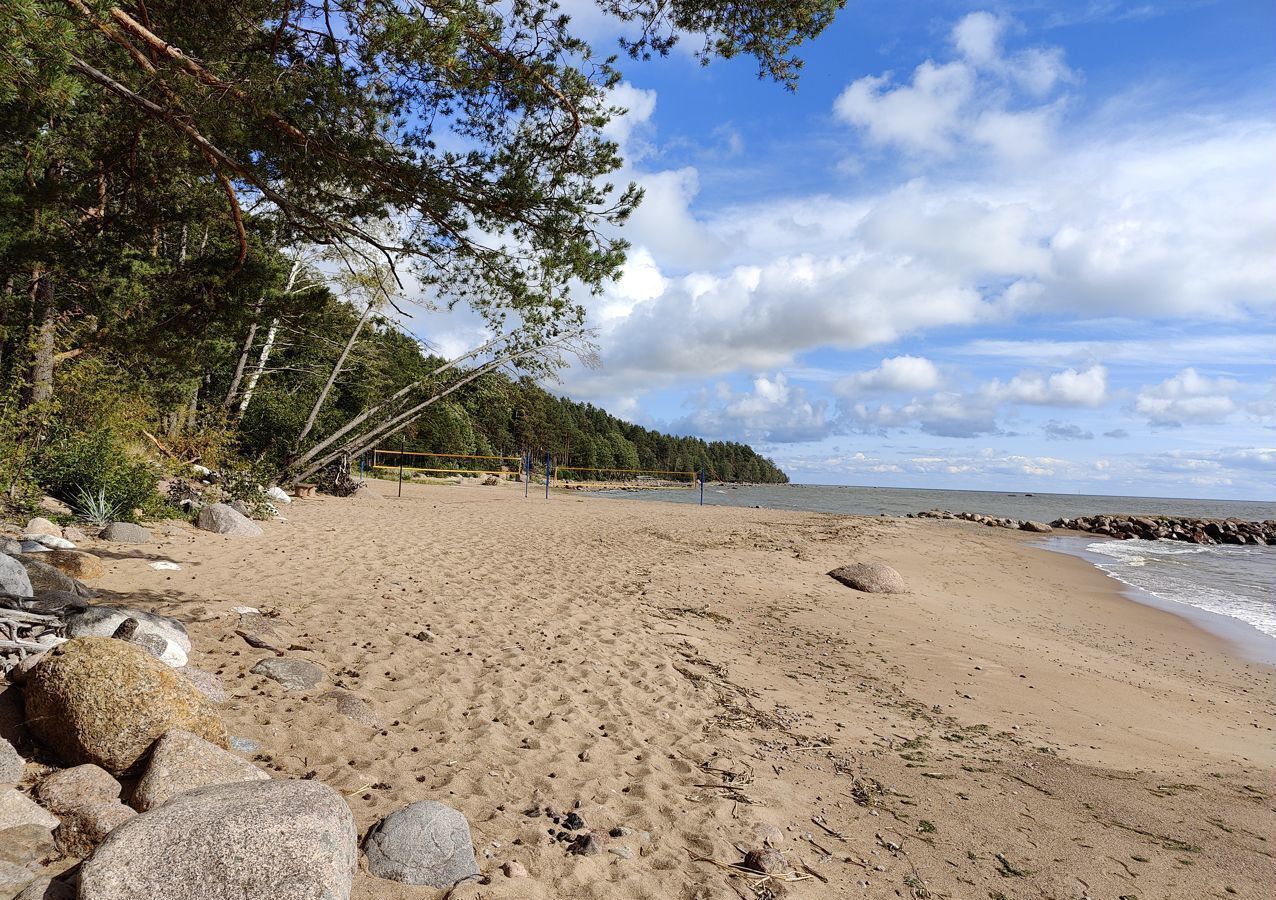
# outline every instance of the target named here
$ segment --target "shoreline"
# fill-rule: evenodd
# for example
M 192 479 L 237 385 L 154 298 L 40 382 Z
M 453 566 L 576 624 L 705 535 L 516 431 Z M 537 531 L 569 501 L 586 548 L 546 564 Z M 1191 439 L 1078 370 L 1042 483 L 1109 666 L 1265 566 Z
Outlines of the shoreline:
M 236 540 L 172 524 L 147 545 L 91 544 L 107 564 L 101 599 L 176 616 L 188 624 L 194 665 L 216 673 L 232 695 L 221 711 L 232 734 L 259 744 L 255 759 L 276 778 L 316 778 L 345 794 L 361 834 L 383 815 L 418 799 L 440 799 L 465 813 L 487 884 L 462 886 L 453 898 L 580 898 L 733 897 L 748 889 L 715 864 L 738 862 L 740 848 L 774 840 L 804 882 L 789 886 L 794 897 L 895 897 L 924 887 L 932 896 L 988 896 L 992 892 L 1109 896 L 1262 896 L 1272 857 L 1258 836 L 1276 830 L 1276 812 L 1249 791 L 1276 779 L 1272 708 L 1276 669 L 1236 657 L 1228 643 L 1174 614 L 1133 602 L 1088 561 L 1042 549 L 1039 535 L 938 521 L 595 499 L 572 491 L 524 501 L 520 485 L 435 485 L 371 483 L 382 497 L 298 500 L 258 538 Z M 263 655 L 235 633 L 239 606 L 260 607 L 290 650 L 328 673 L 316 690 L 295 693 L 250 671 Z M 861 595 L 826 576 L 834 566 L 869 559 L 897 567 L 909 590 L 897 595 Z M 576 810 L 606 841 L 595 857 L 569 854 L 539 809 Z M 361 900 L 409 900 L 441 893 L 387 882 L 360 870 L 352 896 Z M 334 689 L 361 697 L 375 726 L 343 716 L 323 696 Z M 517 860 L 531 876 L 507 879 L 499 867 Z M 151 569 L 159 559 L 181 564 L 180 572 Z

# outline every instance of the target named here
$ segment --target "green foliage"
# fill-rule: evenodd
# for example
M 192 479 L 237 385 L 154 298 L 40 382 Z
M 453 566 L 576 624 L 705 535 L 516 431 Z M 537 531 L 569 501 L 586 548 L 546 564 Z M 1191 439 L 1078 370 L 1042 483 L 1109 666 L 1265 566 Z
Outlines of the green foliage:
M 108 502 L 119 509 L 121 520 L 136 521 L 139 511 L 143 516 L 160 508 L 163 502 L 155 489 L 159 473 L 153 463 L 133 457 L 122 447 L 118 436 L 110 430 L 98 430 L 85 433 L 65 434 L 52 438 L 42 449 L 37 467 L 43 485 L 53 496 L 73 504 L 78 500 L 81 492 L 102 493 Z
M 91 524 L 101 527 L 105 527 L 111 523 L 120 519 L 123 509 L 121 505 L 108 499 L 104 487 L 95 494 L 80 486 L 76 491 L 76 498 L 73 506 L 79 518 Z
M 251 465 L 240 463 L 234 467 L 223 471 L 220 485 L 232 500 L 240 501 L 247 507 L 251 518 L 258 519 L 269 518 L 272 513 L 273 507 L 263 488 L 263 474 Z

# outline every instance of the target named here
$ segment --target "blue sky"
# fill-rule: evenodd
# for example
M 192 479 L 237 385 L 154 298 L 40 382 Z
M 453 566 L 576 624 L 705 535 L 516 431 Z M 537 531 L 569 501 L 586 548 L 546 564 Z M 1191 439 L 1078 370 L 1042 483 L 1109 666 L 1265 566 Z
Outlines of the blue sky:
M 895 2 L 851 0 L 837 22 L 802 53 L 807 63 L 796 94 L 758 78 L 748 58 L 700 67 L 684 49 L 650 63 L 628 63 L 614 100 L 630 112 L 609 128 L 627 158 L 623 174 L 646 188 L 646 202 L 622 232 L 633 246 L 625 275 L 587 305 L 599 335 L 602 369 L 572 368 L 556 389 L 642 424 L 711 439 L 747 440 L 803 482 L 1259 499 L 1276 499 L 1276 17 L 1270 2 Z M 445 349 L 473 344 L 473 322 L 418 318 L 417 332 Z M 566 4 L 589 39 L 601 48 L 616 38 L 584 2 Z

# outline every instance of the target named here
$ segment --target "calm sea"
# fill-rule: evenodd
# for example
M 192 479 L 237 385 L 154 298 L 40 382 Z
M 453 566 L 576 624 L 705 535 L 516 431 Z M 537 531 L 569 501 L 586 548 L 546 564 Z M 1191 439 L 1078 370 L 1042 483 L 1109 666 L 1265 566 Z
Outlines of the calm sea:
M 1169 541 L 1111 541 L 1066 533 L 1043 542 L 1048 548 L 1081 556 L 1125 585 L 1134 599 L 1189 616 L 1200 624 L 1241 643 L 1249 654 L 1268 661 L 1276 660 L 1276 546 L 1201 546 Z M 707 486 L 704 495 L 705 504 L 770 508 L 861 515 L 902 515 L 936 508 L 1047 522 L 1063 517 L 1100 514 L 1173 515 L 1209 518 L 1235 517 L 1258 521 L 1276 518 L 1276 502 L 1256 502 L 1033 493 L 1010 493 L 811 485 Z M 601 492 L 596 496 L 651 500 L 657 502 L 699 503 L 699 493 L 691 489 Z

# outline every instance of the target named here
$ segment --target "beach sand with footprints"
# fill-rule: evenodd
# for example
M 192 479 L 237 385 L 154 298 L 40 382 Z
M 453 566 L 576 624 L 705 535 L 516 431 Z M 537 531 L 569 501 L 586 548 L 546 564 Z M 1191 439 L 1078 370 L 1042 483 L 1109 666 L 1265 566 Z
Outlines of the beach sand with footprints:
M 1113 582 L 1080 560 L 1041 550 L 1029 534 L 953 521 L 872 518 L 599 499 L 561 492 L 525 500 L 520 485 L 404 485 L 372 483 L 384 497 L 294 501 L 260 538 L 232 538 L 173 524 L 145 545 L 87 543 L 106 565 L 100 598 L 177 617 L 188 624 L 194 665 L 218 674 L 230 695 L 220 709 L 230 735 L 257 743 L 256 763 L 276 778 L 315 778 L 346 796 L 361 836 L 380 818 L 416 800 L 438 799 L 467 816 L 483 879 L 454 888 L 451 897 L 525 898 L 940 897 L 967 898 L 1264 898 L 1276 869 L 1274 670 L 1246 659 L 1187 621 L 1124 599 Z M 241 607 L 265 613 L 267 643 L 324 669 L 315 688 L 293 690 L 249 670 L 275 653 L 244 640 Z M 827 576 L 834 567 L 867 560 L 889 564 L 903 576 L 906 594 L 861 594 Z M 365 899 L 439 897 L 443 892 L 375 878 L 361 865 L 352 896 Z M 784 855 L 769 878 L 731 867 L 766 845 Z M 181 565 L 180 572 L 149 567 L 161 559 Z

